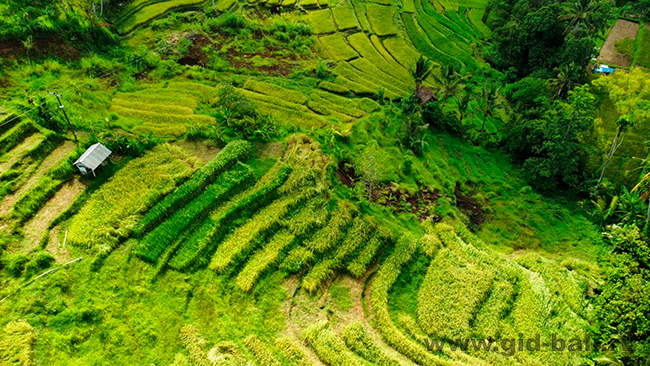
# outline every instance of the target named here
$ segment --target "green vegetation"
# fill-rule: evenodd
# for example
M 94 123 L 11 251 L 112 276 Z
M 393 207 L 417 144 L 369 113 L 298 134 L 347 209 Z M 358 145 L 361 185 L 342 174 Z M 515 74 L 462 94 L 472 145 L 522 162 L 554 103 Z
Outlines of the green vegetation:
M 319 38 L 319 42 L 324 51 L 333 59 L 339 61 L 346 61 L 358 57 L 358 54 L 349 46 L 345 40 L 339 33 L 331 35 L 325 36 Z
M 649 55 L 650 47 L 650 27 L 644 23 L 641 27 L 639 32 L 638 39 L 638 48 L 636 62 L 636 66 L 646 67 L 650 67 L 650 53 Z
M 328 9 L 314 11 L 309 13 L 307 17 L 314 34 L 327 34 L 336 32 L 336 27 L 332 15 L 332 10 Z
M 337 27 L 339 31 L 343 31 L 360 28 L 359 27 L 356 16 L 353 8 L 349 7 L 343 7 L 339 6 L 332 9 L 332 13 Z
M 367 16 L 373 31 L 379 37 L 397 34 L 397 30 L 391 20 L 393 20 L 395 15 L 394 9 L 390 6 L 384 6 L 370 3 L 366 5 Z

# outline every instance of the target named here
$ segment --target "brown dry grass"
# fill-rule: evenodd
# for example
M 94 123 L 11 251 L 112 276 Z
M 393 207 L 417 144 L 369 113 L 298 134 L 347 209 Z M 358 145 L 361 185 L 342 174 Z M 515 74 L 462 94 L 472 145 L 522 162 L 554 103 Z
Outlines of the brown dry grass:
M 616 48 L 615 43 L 625 38 L 636 39 L 639 29 L 639 24 L 634 22 L 618 19 L 602 47 L 598 59 L 599 62 L 611 66 L 630 67 L 632 62 L 629 58 L 619 52 Z

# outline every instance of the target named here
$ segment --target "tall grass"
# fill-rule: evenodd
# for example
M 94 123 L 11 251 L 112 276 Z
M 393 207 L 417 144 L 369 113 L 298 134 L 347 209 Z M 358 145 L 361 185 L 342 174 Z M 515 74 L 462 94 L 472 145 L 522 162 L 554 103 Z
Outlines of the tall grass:
M 147 212 L 138 223 L 134 231 L 135 235 L 139 236 L 145 233 L 166 218 L 181 206 L 188 202 L 199 194 L 205 186 L 212 183 L 223 172 L 230 168 L 239 160 L 245 160 L 252 150 L 252 145 L 248 142 L 242 140 L 238 140 L 229 143 L 217 156 L 198 171 L 189 179 Z
M 264 206 L 277 197 L 277 190 L 286 180 L 291 170 L 288 166 L 282 164 L 268 173 L 252 188 L 243 192 L 235 197 L 215 213 L 213 218 L 208 218 L 204 224 L 196 231 L 201 235 L 194 235 L 181 246 L 169 263 L 170 267 L 179 270 L 186 270 L 204 256 L 208 256 L 212 246 L 218 243 L 233 225 L 233 221 L 240 217 L 245 217 L 254 213 L 260 208 Z
M 325 321 L 307 328 L 304 332 L 305 340 L 310 347 L 315 351 L 321 361 L 330 366 L 338 366 L 342 365 L 351 366 L 364 366 L 369 365 L 349 350 L 344 343 L 328 326 Z
M 129 162 L 100 188 L 94 192 L 86 204 L 70 222 L 68 238 L 71 244 L 89 248 L 102 245 L 111 247 L 115 245 L 119 239 L 130 235 L 138 220 L 138 216 L 146 211 L 169 192 L 173 190 L 176 185 L 191 175 L 196 164 L 196 160 L 185 154 L 181 149 L 167 144 L 163 144 L 156 147 L 141 157 Z
M 319 285 L 334 273 L 334 271 L 341 267 L 344 261 L 350 257 L 355 251 L 355 250 L 365 242 L 372 231 L 375 230 L 375 226 L 359 216 L 354 219 L 351 227 L 346 234 L 345 238 L 336 249 L 332 255 L 318 262 L 303 279 L 302 285 L 308 292 L 312 292 L 317 289 Z
M 39 129 L 35 123 L 30 120 L 22 122 L 10 129 L 10 130 L 0 137 L 0 157 L 4 154 L 15 147 L 27 137 L 32 134 L 39 131 Z
M 253 176 L 252 171 L 248 166 L 238 163 L 233 169 L 222 174 L 214 183 L 209 186 L 200 194 L 182 208 L 178 210 L 168 219 L 144 237 L 135 251 L 138 256 L 143 259 L 152 262 L 156 262 L 165 249 L 172 245 L 181 233 L 194 222 L 202 220 L 209 211 L 226 199 L 237 190 L 242 189 Z
M 262 366 L 282 366 L 282 363 L 276 358 L 271 349 L 255 335 L 249 335 L 244 339 L 244 343 L 249 351 L 254 355 L 257 363 Z

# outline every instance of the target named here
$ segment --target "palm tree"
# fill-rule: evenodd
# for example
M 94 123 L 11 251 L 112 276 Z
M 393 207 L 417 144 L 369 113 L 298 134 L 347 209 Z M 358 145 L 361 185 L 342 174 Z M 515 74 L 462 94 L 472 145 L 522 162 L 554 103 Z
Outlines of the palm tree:
M 627 115 L 623 115 L 618 118 L 616 122 L 618 127 L 617 132 L 614 138 L 609 152 L 606 157 L 605 163 L 604 163 L 602 171 L 596 186 L 598 187 L 602 182 L 603 178 L 604 180 L 605 173 L 612 158 L 617 149 L 620 147 L 623 141 L 622 134 L 628 130 L 633 124 L 631 120 Z
M 564 33 L 566 35 L 574 30 L 578 31 L 583 30 L 592 35 L 598 33 L 607 27 L 608 14 L 611 10 L 606 7 L 610 6 L 603 1 L 593 0 L 574 0 L 565 7 L 562 15 L 559 20 L 568 21 L 567 27 Z
M 575 79 L 575 73 L 576 67 L 574 62 L 569 65 L 562 65 L 554 70 L 558 72 L 557 73 L 556 77 L 547 80 L 547 86 L 551 89 L 555 89 L 557 97 L 562 98 L 566 97 L 567 93 L 578 83 L 574 82 Z
M 433 63 L 421 54 L 415 65 L 415 68 L 410 68 L 411 75 L 415 80 L 415 91 L 417 92 L 425 80 L 428 78 L 432 71 L 433 67 Z
M 484 81 L 482 86 L 481 91 L 478 95 L 478 102 L 481 110 L 484 116 L 481 129 L 481 133 L 483 133 L 485 129 L 485 125 L 488 117 L 493 118 L 494 114 L 493 114 L 496 109 L 504 108 L 504 106 L 499 100 L 500 96 L 501 86 L 492 81 L 490 82 Z
M 453 65 L 446 65 L 441 68 L 440 76 L 434 73 L 433 76 L 437 84 L 439 84 L 438 92 L 442 92 L 442 99 L 441 110 L 443 110 L 446 102 L 449 97 L 455 96 L 458 91 L 460 90 L 464 83 L 464 78 L 454 69 Z
M 473 96 L 471 90 L 469 89 L 465 89 L 465 91 L 461 98 L 457 98 L 457 105 L 459 113 L 459 122 L 462 124 L 463 119 L 465 116 L 471 100 Z

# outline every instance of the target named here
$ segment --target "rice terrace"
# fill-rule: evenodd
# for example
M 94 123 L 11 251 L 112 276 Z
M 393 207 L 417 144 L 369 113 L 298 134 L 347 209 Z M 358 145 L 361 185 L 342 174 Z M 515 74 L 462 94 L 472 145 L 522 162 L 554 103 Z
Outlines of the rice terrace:
M 647 1 L 609 0 L 189 0 L 6 0 L 0 4 L 0 365 L 146 365 L 489 366 L 650 365 L 650 69 L 650 13 Z

